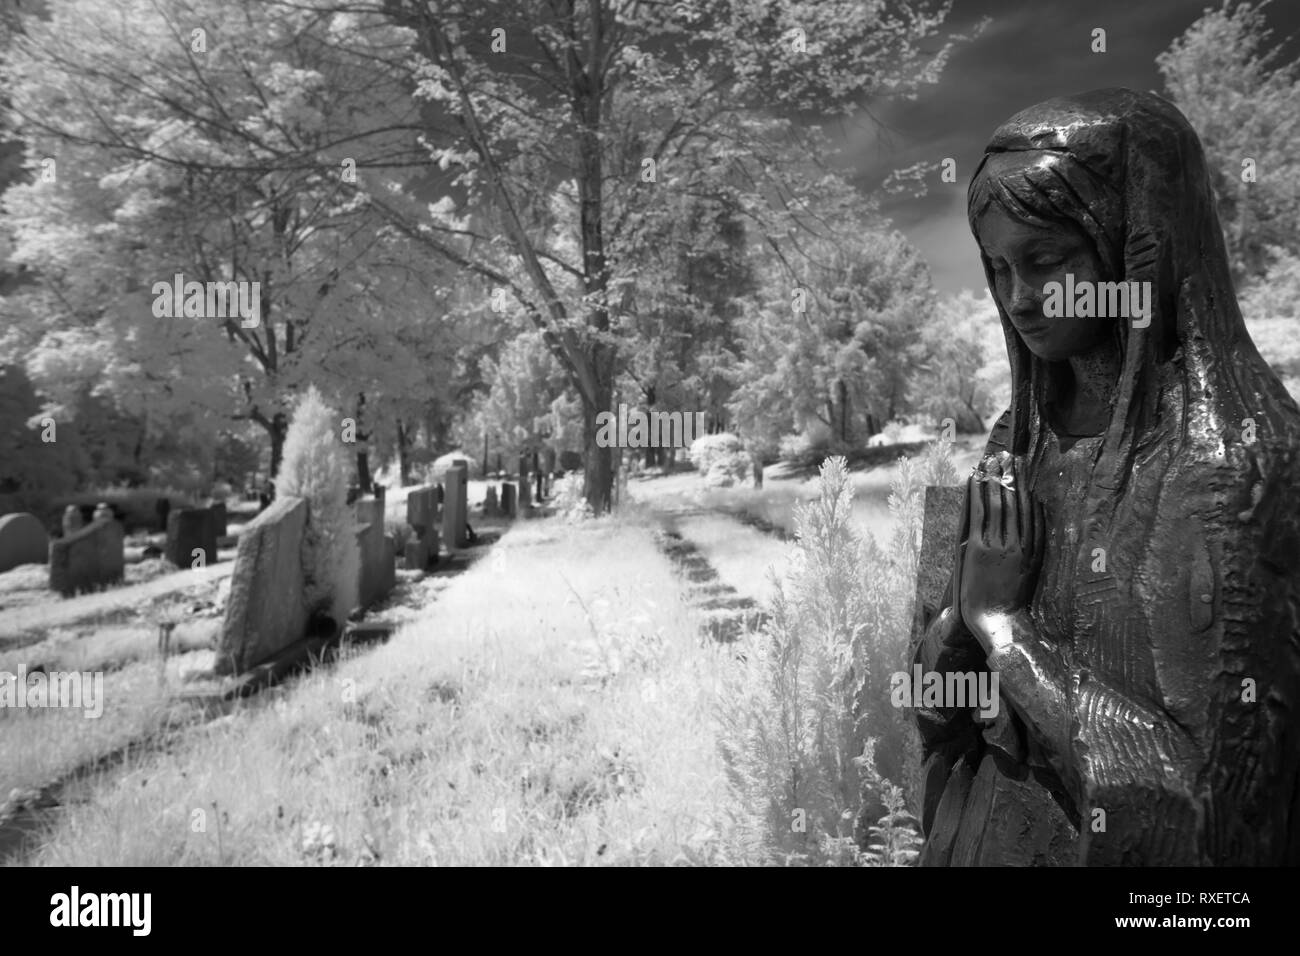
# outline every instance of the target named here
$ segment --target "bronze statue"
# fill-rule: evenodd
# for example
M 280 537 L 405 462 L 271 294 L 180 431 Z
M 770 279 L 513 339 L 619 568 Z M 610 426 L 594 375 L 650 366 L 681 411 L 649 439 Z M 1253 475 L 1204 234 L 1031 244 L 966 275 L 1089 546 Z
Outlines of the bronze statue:
M 1257 352 L 1239 313 L 1202 146 L 1181 112 L 1157 95 L 1109 89 L 1054 99 L 1022 111 L 997 130 L 969 186 L 968 215 L 1004 327 L 1012 373 L 1012 401 L 989 435 L 985 460 L 967 484 L 965 517 L 944 606 L 916 647 L 915 662 L 934 672 L 998 672 L 1003 706 L 992 721 L 966 710 L 936 708 L 918 713 L 925 758 L 923 865 L 1271 865 L 1300 863 L 1300 409 Z

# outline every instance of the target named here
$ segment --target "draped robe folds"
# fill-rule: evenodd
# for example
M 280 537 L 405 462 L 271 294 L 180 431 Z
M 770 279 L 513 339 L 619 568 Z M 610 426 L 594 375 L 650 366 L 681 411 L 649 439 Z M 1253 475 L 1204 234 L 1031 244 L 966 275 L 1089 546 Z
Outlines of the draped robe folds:
M 1116 326 L 1123 363 L 1105 431 L 1062 452 L 1043 415 L 1052 387 L 1051 367 L 1026 350 L 999 302 L 1012 373 L 1012 404 L 992 430 L 986 451 L 1008 451 L 1025 461 L 1032 490 L 1047 512 L 1048 542 L 1029 612 L 1033 633 L 1018 635 L 1040 666 L 1001 674 L 1002 709 L 991 723 L 960 710 L 918 712 L 924 759 L 922 865 L 1294 865 L 1300 863 L 1300 422 L 1300 410 L 1250 342 L 1237 305 L 1202 147 L 1181 112 L 1156 95 L 1111 88 L 1048 101 L 1014 116 L 995 133 L 971 185 L 971 222 L 992 201 L 1072 221 L 1090 237 L 1114 281 L 1151 282 L 1151 321 Z M 913 661 L 928 670 L 976 670 L 990 666 L 980 645 L 951 613 L 951 584 L 940 611 L 914 648 Z

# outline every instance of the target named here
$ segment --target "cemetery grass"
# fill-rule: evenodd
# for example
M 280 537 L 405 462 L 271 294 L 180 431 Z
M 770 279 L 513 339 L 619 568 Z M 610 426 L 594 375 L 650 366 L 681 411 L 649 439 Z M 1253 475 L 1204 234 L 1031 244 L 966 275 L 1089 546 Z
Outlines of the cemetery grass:
M 652 525 L 633 516 L 568 525 L 554 519 L 519 523 L 491 553 L 453 581 L 438 601 L 379 648 L 343 655 L 340 662 L 240 705 L 232 714 L 187 731 L 165 752 L 134 756 L 94 781 L 89 799 L 63 809 L 28 863 L 61 865 L 704 864 L 749 862 L 739 840 L 717 743 L 717 706 L 733 651 L 700 637 L 698 613 L 684 602 L 684 583 L 654 543 Z
M 0 652 L 0 670 L 17 674 L 22 667 L 29 673 L 38 666 L 51 671 L 103 672 L 102 715 L 88 719 L 80 709 L 0 709 L 0 808 L 12 797 L 19 797 L 55 783 L 123 747 L 148 744 L 173 727 L 195 719 L 192 707 L 171 699 L 182 668 L 211 662 L 211 645 L 217 623 L 210 619 L 183 623 L 173 632 L 171 646 L 174 655 L 163 665 L 157 653 L 157 630 L 153 623 L 51 630 L 40 642 Z

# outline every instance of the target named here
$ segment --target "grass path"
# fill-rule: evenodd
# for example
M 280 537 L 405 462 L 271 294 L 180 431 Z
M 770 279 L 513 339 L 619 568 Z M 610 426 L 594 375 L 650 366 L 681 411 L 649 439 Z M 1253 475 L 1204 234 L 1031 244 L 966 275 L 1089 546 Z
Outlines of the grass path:
M 684 584 L 654 541 L 655 528 L 648 522 L 605 520 L 572 526 L 543 520 L 516 524 L 489 556 L 455 579 L 425 613 L 404 625 L 387 644 L 320 669 L 253 705 L 188 732 L 169 752 L 143 755 L 88 783 L 88 799 L 62 811 L 31 863 L 84 865 L 255 864 L 617 864 L 742 862 L 745 850 L 731 839 L 732 810 L 716 741 L 716 710 L 732 652 L 701 637 L 699 614 L 683 599 Z

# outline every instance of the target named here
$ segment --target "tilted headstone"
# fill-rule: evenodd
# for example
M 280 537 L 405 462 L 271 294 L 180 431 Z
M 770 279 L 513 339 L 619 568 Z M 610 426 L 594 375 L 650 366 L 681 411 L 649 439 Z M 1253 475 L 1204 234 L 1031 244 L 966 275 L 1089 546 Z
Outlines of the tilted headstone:
M 0 517 L 0 573 L 21 565 L 30 563 L 43 564 L 48 560 L 49 538 L 40 520 L 30 513 L 17 513 Z
M 124 547 L 124 531 L 121 524 L 110 517 L 96 521 L 66 537 L 50 542 L 48 550 L 51 589 L 66 597 L 85 591 L 95 590 L 123 581 L 125 564 Z
M 463 548 L 467 542 L 466 528 L 467 516 L 467 468 L 459 464 L 448 469 L 444 477 L 443 525 L 443 538 L 449 551 L 458 548 Z
M 285 496 L 278 499 L 255 517 L 240 535 L 226 607 L 226 613 L 218 644 L 215 668 L 217 675 L 240 673 L 263 662 L 305 636 L 308 618 L 305 596 L 306 585 L 301 553 L 309 510 L 308 502 L 304 498 Z
M 202 551 L 202 565 L 213 564 L 217 559 L 217 534 L 214 514 L 210 508 L 193 508 L 189 509 L 174 509 L 169 513 L 165 551 L 165 557 L 171 563 L 181 568 L 192 568 L 196 560 L 195 550 Z

